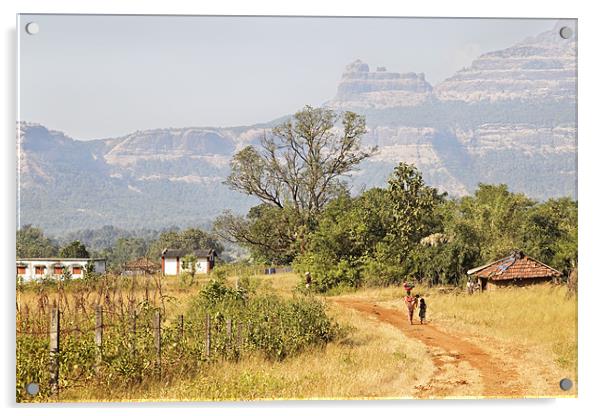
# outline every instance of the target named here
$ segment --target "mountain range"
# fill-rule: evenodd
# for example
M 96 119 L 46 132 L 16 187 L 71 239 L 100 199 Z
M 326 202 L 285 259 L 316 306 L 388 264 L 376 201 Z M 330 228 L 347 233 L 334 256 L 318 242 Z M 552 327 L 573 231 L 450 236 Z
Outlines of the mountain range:
M 378 66 L 373 72 L 367 64 L 358 59 L 345 67 L 335 97 L 323 104 L 339 112 L 349 110 L 365 115 L 368 131 L 362 142 L 367 146 L 378 145 L 378 153 L 363 163 L 349 179 L 353 190 L 385 185 L 388 176 L 400 161 L 415 164 L 423 174 L 426 182 L 453 196 L 468 195 L 480 183 L 507 183 L 512 191 L 522 192 L 535 199 L 568 196 L 577 199 L 576 39 L 561 39 L 557 27 L 502 50 L 485 53 L 449 78 L 432 86 L 424 73 L 397 73 Z M 53 234 L 110 224 L 122 228 L 158 228 L 172 226 L 207 225 L 226 208 L 242 214 L 258 201 L 228 189 L 222 183 L 229 172 L 229 162 L 234 153 L 249 144 L 256 145 L 263 134 L 287 116 L 274 121 L 248 126 L 225 128 L 173 128 L 139 131 L 121 137 L 82 141 L 32 122 L 19 121 L 17 135 L 20 224 L 34 224 Z

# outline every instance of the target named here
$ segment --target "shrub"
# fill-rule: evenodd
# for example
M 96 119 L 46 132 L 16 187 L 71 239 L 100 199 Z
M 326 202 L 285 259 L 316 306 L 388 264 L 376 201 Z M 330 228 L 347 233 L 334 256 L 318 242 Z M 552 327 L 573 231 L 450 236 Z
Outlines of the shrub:
M 202 321 L 204 314 L 208 313 L 212 318 L 217 328 L 222 330 L 227 318 L 243 323 L 245 327 L 245 343 L 249 349 L 259 351 L 270 359 L 283 359 L 287 356 L 297 353 L 309 347 L 323 345 L 336 337 L 338 326 L 327 317 L 325 303 L 311 296 L 296 296 L 289 300 L 272 294 L 257 295 L 249 290 L 247 285 L 242 284 L 237 288 L 232 288 L 226 285 L 224 280 L 214 279 L 203 289 L 191 308 L 190 314 L 192 321 Z M 223 332 L 217 331 L 216 344 L 220 345 L 226 341 L 219 339 Z

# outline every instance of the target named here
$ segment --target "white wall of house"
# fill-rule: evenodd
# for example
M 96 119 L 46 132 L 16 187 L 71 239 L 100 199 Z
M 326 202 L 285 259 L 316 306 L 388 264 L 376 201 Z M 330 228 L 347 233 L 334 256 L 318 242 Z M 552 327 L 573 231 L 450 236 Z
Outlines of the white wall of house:
M 196 263 L 196 273 L 205 274 L 207 274 L 209 270 L 209 263 L 207 259 L 198 259 Z
M 90 260 L 94 265 L 94 271 L 102 274 L 106 272 L 106 259 L 69 259 L 49 258 L 47 259 L 19 259 L 16 261 L 17 275 L 25 281 L 44 278 L 44 277 L 51 278 L 60 276 L 65 268 L 71 272 L 73 278 L 79 278 L 83 277 L 84 270 Z
M 170 276 L 174 276 L 178 274 L 178 270 L 180 272 L 187 271 L 187 269 L 183 267 L 183 262 L 182 258 L 165 257 L 163 261 L 164 267 L 164 275 Z M 207 258 L 197 259 L 196 266 L 196 274 L 207 274 L 209 271 L 209 261 Z M 177 267 L 179 262 L 179 268 Z
M 175 258 L 165 257 L 163 261 L 164 269 L 164 274 L 169 276 L 173 276 L 178 274 L 178 264 L 179 258 Z

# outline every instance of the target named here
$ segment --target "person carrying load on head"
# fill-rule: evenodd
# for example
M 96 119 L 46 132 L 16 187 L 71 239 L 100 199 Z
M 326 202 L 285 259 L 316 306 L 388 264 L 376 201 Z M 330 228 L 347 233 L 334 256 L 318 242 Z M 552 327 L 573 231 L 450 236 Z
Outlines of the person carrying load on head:
M 417 299 L 412 296 L 411 291 L 414 286 L 406 281 L 403 285 L 406 292 L 406 296 L 404 298 L 404 302 L 406 306 L 408 313 L 408 319 L 411 325 L 413 325 L 413 316 L 416 305 Z

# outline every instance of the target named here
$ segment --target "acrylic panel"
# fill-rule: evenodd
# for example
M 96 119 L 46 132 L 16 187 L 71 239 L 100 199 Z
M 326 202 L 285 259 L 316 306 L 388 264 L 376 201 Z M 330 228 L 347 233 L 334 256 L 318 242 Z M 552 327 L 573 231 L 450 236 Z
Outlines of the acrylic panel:
M 305 400 L 577 397 L 577 20 L 514 19 L 64 15 L 21 14 L 17 17 L 18 55 L 16 310 L 16 398 L 17 402 Z

